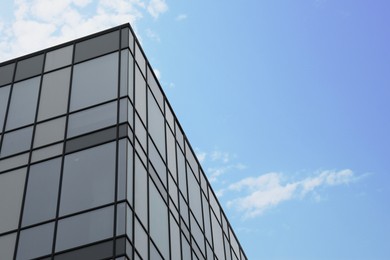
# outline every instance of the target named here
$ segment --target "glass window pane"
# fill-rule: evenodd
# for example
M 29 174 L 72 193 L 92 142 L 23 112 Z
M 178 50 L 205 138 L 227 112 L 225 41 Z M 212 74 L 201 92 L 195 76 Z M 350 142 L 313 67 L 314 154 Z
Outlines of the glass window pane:
M 55 159 L 32 165 L 30 169 L 23 214 L 23 226 L 34 224 L 54 218 L 56 213 L 60 173 L 61 171 L 61 158 Z
M 143 75 L 146 75 L 146 61 L 144 56 L 138 43 L 139 42 L 136 42 L 135 57 L 139 67 Z
M 135 107 L 139 115 L 144 123 L 146 124 L 146 83 L 138 67 L 136 67 L 135 72 Z
M 3 128 L 5 117 L 6 111 L 8 103 L 9 96 L 10 86 L 0 87 L 0 134 L 3 130 Z
M 148 237 L 145 231 L 142 227 L 139 221 L 136 218 L 135 223 L 135 247 L 139 254 L 141 255 L 142 259 L 148 259 Z
M 149 142 L 149 156 L 153 166 L 156 170 L 157 173 L 165 187 L 167 187 L 167 179 L 166 175 L 167 175 L 166 167 L 161 157 L 156 148 L 152 142 Z
M 186 143 L 186 157 L 196 178 L 199 179 L 199 168 L 197 161 L 196 161 L 194 153 L 193 153 L 191 148 L 189 146 L 187 141 Z
M 17 167 L 22 166 L 28 163 L 29 153 L 25 153 L 23 154 L 7 158 L 0 161 L 0 172 L 12 169 Z
M 54 222 L 28 229 L 21 231 L 20 235 L 17 255 L 16 259 L 30 259 L 49 254 L 51 253 L 53 237 L 54 229 Z
M 134 194 L 135 198 L 135 205 L 134 205 L 136 213 L 141 220 L 144 226 L 147 226 L 147 214 L 148 210 L 146 200 L 147 200 L 146 195 L 147 197 L 147 173 L 145 168 L 141 162 L 138 156 L 136 156 L 135 165 L 134 182 L 135 180 L 135 190 Z
M 204 219 L 204 223 L 205 235 L 209 242 L 211 243 L 212 241 L 211 232 L 210 219 L 210 215 L 209 204 L 205 196 L 202 194 L 203 207 Z
M 35 118 L 36 107 L 38 99 L 39 86 L 40 82 L 40 77 L 36 77 L 31 79 L 16 83 L 13 87 L 10 106 L 9 109 L 7 122 L 6 126 L 8 130 L 19 127 L 25 125 L 33 123 Z
M 34 140 L 34 147 L 44 146 L 45 145 L 59 141 L 64 139 L 64 135 L 66 119 L 67 118 L 64 117 L 60 118 L 43 123 L 37 125 L 36 128 Z
M 214 247 L 214 251 L 218 259 L 225 259 L 224 256 L 224 247 L 223 242 L 222 231 L 221 227 L 218 222 L 214 215 L 215 214 L 211 214 L 212 231 L 213 235 Z
M 109 33 L 87 40 L 81 42 L 76 44 L 75 51 L 75 62 L 79 62 L 88 59 L 117 50 L 119 47 L 119 30 Z
M 172 133 L 167 126 L 167 132 L 166 130 L 167 136 L 167 152 L 168 168 L 176 182 L 177 181 L 176 164 L 176 158 L 175 141 L 173 133 Z
M 13 64 L 10 64 L 0 67 L 0 86 L 3 85 L 8 84 L 12 82 L 13 75 L 14 73 L 15 63 L 11 63 Z
M 182 233 L 182 252 L 183 256 L 182 259 L 191 259 L 191 249 L 189 244 L 184 235 Z
M 46 53 L 45 71 L 47 71 L 59 68 L 65 66 L 70 65 L 72 61 L 73 48 L 73 44 L 69 46 Z
M 168 210 L 166 205 L 163 199 L 155 186 L 151 180 L 149 183 L 149 199 L 150 221 L 150 234 L 153 240 L 164 257 L 165 259 L 169 259 L 169 252 L 168 219 Z
M 44 75 L 42 85 L 39 108 L 38 117 L 39 121 L 43 120 L 60 115 L 65 114 L 67 111 L 68 97 L 69 93 L 70 75 L 71 68 L 67 68 L 50 73 Z
M 2 236 L 0 236 L 0 250 L 2 259 L 13 259 L 15 244 L 16 237 L 16 233 L 13 233 L 8 235 Z
M 22 168 L 17 170 L 1 174 L 0 175 L 0 233 L 6 232 L 17 228 L 18 226 L 20 212 L 23 195 L 25 180 L 26 172 L 26 168 Z
M 114 53 L 85 62 L 74 66 L 72 83 L 71 100 L 70 109 L 72 111 L 113 99 L 117 97 L 118 84 L 117 86 L 118 78 L 118 53 Z
M 171 247 L 171 252 L 172 260 L 181 260 L 180 237 L 180 232 L 178 224 L 176 222 L 172 216 L 171 214 L 170 216 L 170 227 Z
M 133 206 L 133 195 L 134 191 L 133 186 L 133 177 L 134 179 L 133 172 L 133 154 L 134 152 L 133 147 L 128 141 L 127 144 L 127 172 L 126 170 L 127 174 L 127 199 L 131 206 Z
M 191 233 L 194 239 L 191 241 L 193 242 L 195 241 L 197 245 L 201 250 L 203 255 L 205 254 L 204 242 L 204 236 L 202 231 L 198 224 L 195 220 L 192 214 L 190 215 L 191 223 Z
M 33 151 L 32 153 L 31 162 L 37 162 L 41 160 L 57 156 L 58 155 L 62 154 L 63 148 L 63 143 L 58 143 L 60 144 L 53 145 L 39 149 Z
M 44 56 L 43 54 L 41 55 L 35 56 L 18 62 L 17 65 L 15 77 L 15 81 L 21 80 L 30 77 L 37 75 L 42 73 L 42 69 L 43 65 Z
M 188 178 L 188 182 L 189 200 L 189 205 L 196 218 L 199 223 L 203 223 L 202 210 L 201 200 L 200 191 L 200 187 L 194 176 L 191 171 L 192 170 L 188 170 L 188 175 L 187 173 Z
M 58 222 L 57 238 L 56 243 L 56 252 L 68 249 L 85 244 L 91 243 L 111 237 L 112 237 L 113 233 L 114 210 L 114 206 L 111 206 L 90 212 L 63 219 Z
M 165 103 L 165 111 L 166 119 L 168 123 L 172 130 L 174 129 L 174 118 L 173 113 L 167 101 Z
M 116 147 L 115 143 L 109 143 L 104 145 L 99 146 L 71 154 L 65 157 L 60 209 L 60 214 L 64 215 L 109 203 L 114 200 L 115 180 L 115 163 Z
M 121 91 L 120 96 L 122 97 L 127 95 L 131 97 L 131 101 L 132 100 L 133 92 L 133 64 L 134 66 L 133 58 L 128 49 L 121 51 L 121 64 L 120 87 Z
M 148 91 L 148 130 L 150 135 L 152 136 L 153 140 L 157 147 L 164 160 L 165 160 L 165 122 L 164 117 L 149 89 Z
M 116 124 L 117 118 L 117 102 L 111 102 L 106 104 L 76 113 L 69 116 L 68 131 L 67 135 L 70 137 L 90 132 L 108 126 Z
M 183 194 L 185 197 L 186 199 L 187 197 L 187 185 L 185 163 L 184 155 L 178 147 L 177 151 L 177 155 L 178 173 L 179 185 L 179 189 Z
M 5 134 L 3 138 L 3 142 L 2 146 L 1 155 L 3 157 L 21 152 L 25 151 L 30 149 L 33 129 L 32 125 L 31 127 L 24 128 Z
M 156 78 L 154 75 L 153 71 L 149 65 L 148 67 L 148 71 L 147 78 L 148 84 L 153 94 L 156 99 L 161 110 L 163 111 L 164 107 L 164 97 L 162 92 L 159 86 Z

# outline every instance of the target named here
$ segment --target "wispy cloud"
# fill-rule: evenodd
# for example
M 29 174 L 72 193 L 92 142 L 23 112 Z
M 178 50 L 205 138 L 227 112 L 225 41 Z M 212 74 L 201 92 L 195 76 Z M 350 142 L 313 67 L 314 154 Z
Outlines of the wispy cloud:
M 240 194 L 238 198 L 228 201 L 228 206 L 237 210 L 243 213 L 245 218 L 252 218 L 260 215 L 269 209 L 285 201 L 296 199 L 301 199 L 311 192 L 315 195 L 315 199 L 318 200 L 318 196 L 315 192 L 318 188 L 323 187 L 349 184 L 359 179 L 350 168 L 338 171 L 323 171 L 318 173 L 313 176 L 305 178 L 301 180 L 291 181 L 287 181 L 285 177 L 282 173 L 269 173 L 256 177 L 251 177 L 245 178 L 228 186 L 229 187 L 222 192 L 239 192 Z
M 195 149 L 197 158 L 206 170 L 206 173 L 210 182 L 217 182 L 219 177 L 229 172 L 237 171 L 241 171 L 247 168 L 243 163 L 237 162 L 234 160 L 236 156 L 224 151 L 219 150 L 221 149 L 216 149 L 210 152 L 201 151 L 200 149 Z M 222 192 L 218 195 L 222 195 Z
M 174 19 L 177 21 L 181 21 L 187 19 L 188 15 L 187 17 L 187 14 L 180 14 Z
M 167 11 L 168 9 L 168 7 L 165 1 L 166 0 L 151 0 L 148 5 L 147 8 L 148 11 L 150 15 L 154 17 L 154 18 L 158 18 L 159 15 Z
M 146 30 L 146 36 L 153 40 L 157 42 L 160 42 L 160 38 L 158 34 L 149 28 L 147 29 Z
M 148 13 L 157 19 L 163 13 L 169 9 L 165 1 L 161 0 L 141 1 L 143 0 L 101 0 L 97 1 L 87 0 L 63 0 L 59 1 L 45 0 L 15 0 L 13 12 L 10 19 L 2 20 L 0 15 L 0 61 L 22 55 L 45 48 L 89 34 L 121 24 L 129 22 L 134 26 L 136 22 L 143 18 L 145 13 Z

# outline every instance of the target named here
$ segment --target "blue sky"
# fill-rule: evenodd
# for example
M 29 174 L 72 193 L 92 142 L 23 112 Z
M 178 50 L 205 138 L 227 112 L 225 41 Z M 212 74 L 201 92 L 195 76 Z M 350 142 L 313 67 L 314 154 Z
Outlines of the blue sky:
M 99 1 L 81 0 L 51 1 L 47 0 L 7 1 L 0 2 L 0 61 L 2 61 L 126 22 L 131 22 L 175 112 L 199 158 L 246 252 L 249 259 L 390 259 L 390 188 L 390 101 L 390 2 L 382 0 L 312 0 L 180 1 L 103 0 Z

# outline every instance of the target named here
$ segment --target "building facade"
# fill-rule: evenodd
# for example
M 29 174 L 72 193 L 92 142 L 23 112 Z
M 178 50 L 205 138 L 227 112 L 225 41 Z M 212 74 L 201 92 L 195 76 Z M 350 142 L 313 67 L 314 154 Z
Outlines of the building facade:
M 0 260 L 15 259 L 152 259 L 193 260 L 210 259 L 247 260 L 245 255 L 206 177 L 129 24 L 121 26 L 0 64 Z

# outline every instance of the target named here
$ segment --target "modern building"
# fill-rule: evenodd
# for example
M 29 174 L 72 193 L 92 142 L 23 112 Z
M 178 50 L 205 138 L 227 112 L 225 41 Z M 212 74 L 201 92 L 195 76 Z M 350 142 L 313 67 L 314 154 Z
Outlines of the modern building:
M 245 260 L 247 259 L 200 165 L 129 24 L 125 24 L 96 34 L 15 59 L 0 64 L 0 259 L 73 259 L 152 259 L 192 260 L 211 259 Z

